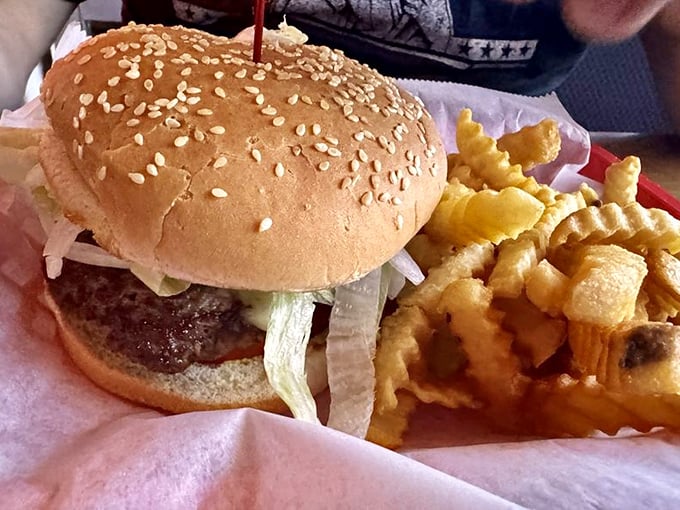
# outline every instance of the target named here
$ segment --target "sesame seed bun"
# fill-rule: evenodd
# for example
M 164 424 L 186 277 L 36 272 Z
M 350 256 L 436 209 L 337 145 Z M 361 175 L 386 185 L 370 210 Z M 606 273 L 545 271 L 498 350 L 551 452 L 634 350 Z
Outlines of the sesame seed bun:
M 98 243 L 115 255 L 185 280 L 224 288 L 288 291 L 328 288 L 354 280 L 390 259 L 425 223 L 439 200 L 446 178 L 446 155 L 433 121 L 417 100 L 378 73 L 330 48 L 265 42 L 262 63 L 253 64 L 251 45 L 180 27 L 131 25 L 90 39 L 52 67 L 45 78 L 41 94 L 53 131 L 42 140 L 41 161 L 52 192 L 72 220 L 93 231 Z
M 107 348 L 105 340 L 106 329 L 96 323 L 79 319 L 60 308 L 46 288 L 45 302 L 56 318 L 61 340 L 72 359 L 85 375 L 102 388 L 114 394 L 145 405 L 177 413 L 204 410 L 250 407 L 275 412 L 285 412 L 287 407 L 268 382 L 261 356 L 224 362 L 218 365 L 210 365 L 195 363 L 182 372 L 171 374 L 152 371 Z M 324 345 L 317 341 L 311 341 L 307 353 L 306 366 L 307 380 L 313 395 L 323 391 L 326 386 L 326 366 Z

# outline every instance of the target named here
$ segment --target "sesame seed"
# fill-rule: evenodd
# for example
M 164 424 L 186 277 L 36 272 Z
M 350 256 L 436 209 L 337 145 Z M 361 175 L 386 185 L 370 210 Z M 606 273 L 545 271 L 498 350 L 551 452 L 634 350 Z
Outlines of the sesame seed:
M 105 101 L 102 105 L 102 110 L 103 108 L 104 113 L 108 114 L 111 110 L 111 106 L 110 103 L 106 102 Z
M 305 103 L 312 106 L 313 102 L 309 96 L 303 95 L 300 99 Z
M 306 131 L 306 127 L 305 124 L 298 124 L 295 129 L 295 133 L 299 136 L 304 136 Z
M 251 155 L 255 161 L 259 162 L 257 163 L 261 162 L 262 158 L 261 152 L 257 149 L 252 149 L 251 151 Z
M 299 156 L 302 152 L 302 150 L 300 146 L 296 145 L 296 146 L 291 147 L 291 151 L 293 152 L 294 156 Z
M 319 142 L 314 144 L 314 147 L 317 151 L 322 152 L 324 153 L 328 151 L 328 145 L 322 142 Z
M 404 224 L 404 219 L 402 215 L 400 214 L 398 214 L 396 218 L 396 226 L 398 230 L 401 230 L 403 228 Z
M 229 195 L 228 194 L 224 189 L 218 187 L 212 188 L 211 193 L 215 198 L 225 198 Z
M 181 147 L 185 146 L 188 142 L 190 137 L 186 136 L 177 136 L 174 141 L 174 145 L 177 147 Z
M 83 159 L 83 147 L 82 145 L 78 145 L 77 148 L 77 155 L 79 159 Z
M 88 106 L 93 102 L 94 98 L 93 94 L 88 93 L 84 93 L 79 96 L 80 103 L 84 106 Z
M 78 118 L 81 120 L 84 120 L 86 116 L 86 110 L 84 106 L 81 106 L 79 110 Z
M 346 116 L 348 116 L 352 114 L 353 113 L 353 109 L 351 105 L 347 104 L 343 106 L 343 114 Z
M 315 123 L 315 124 L 312 125 L 312 133 L 316 136 L 320 135 L 321 131 L 321 127 L 320 125 Z
M 382 192 L 378 197 L 378 201 L 381 202 L 388 202 L 391 198 L 391 194 L 388 192 Z
M 331 136 L 325 136 L 324 139 L 325 140 L 329 143 L 335 146 L 337 146 L 339 142 L 340 141 L 336 138 Z
M 173 117 L 167 117 L 164 122 L 166 126 L 172 129 L 173 128 L 177 128 L 181 127 L 181 123 L 178 120 Z
M 134 127 L 140 124 L 141 121 L 140 120 L 136 118 L 132 118 L 127 121 L 126 124 L 129 127 Z
M 94 140 L 93 134 L 88 130 L 89 131 L 85 131 L 84 138 L 85 145 L 86 144 L 92 144 Z
M 82 81 L 83 77 L 84 77 L 82 73 L 77 73 L 74 77 L 73 82 L 76 86 L 77 85 Z
M 72 122 L 73 127 L 76 129 L 78 129 L 80 124 L 78 117 L 73 117 Z
M 351 186 L 353 181 L 351 177 L 345 177 L 341 182 L 340 184 L 340 188 L 343 189 L 347 189 Z
M 146 169 L 147 173 L 152 176 L 158 176 L 158 170 L 155 164 L 149 163 L 151 164 L 147 164 Z
M 185 77 L 190 75 L 192 73 L 192 69 L 189 67 L 185 67 L 180 73 L 180 75 Z
M 146 108 L 146 104 L 145 102 L 141 102 L 133 111 L 134 115 L 139 116 L 143 114 Z
M 139 71 L 135 68 L 132 68 L 124 74 L 124 75 L 130 79 L 138 79 L 141 75 Z
M 272 219 L 268 217 L 265 217 L 260 223 L 258 229 L 259 232 L 264 232 L 268 230 L 272 227 L 273 223 Z
M 281 116 L 280 116 L 273 119 L 272 124 L 277 127 L 278 127 L 282 126 L 285 122 L 285 117 Z
M 365 136 L 363 131 L 359 131 L 359 132 L 354 133 L 353 137 L 355 140 L 360 142 L 364 140 Z
M 186 90 L 187 93 L 192 94 L 200 94 L 202 91 L 202 89 L 198 87 L 188 87 Z
M 275 108 L 270 105 L 268 105 L 268 106 L 262 109 L 261 112 L 261 113 L 265 115 L 272 116 L 276 115 L 277 111 Z
M 189 97 L 186 101 L 186 103 L 190 105 L 194 105 L 201 101 L 201 98 L 197 96 L 192 96 L 194 97 Z
M 154 119 L 162 116 L 163 114 L 159 111 L 151 111 L 148 115 L 148 117 Z
M 143 174 L 136 172 L 130 172 L 132 173 L 128 173 L 128 176 L 131 181 L 137 184 L 143 184 L 145 181 L 145 177 Z
M 220 135 L 225 133 L 226 132 L 225 127 L 217 125 L 219 126 L 214 126 L 209 129 L 209 132 L 213 134 Z
M 161 152 L 156 152 L 154 155 L 154 162 L 156 166 L 161 167 L 165 166 L 166 161 L 164 156 Z
M 107 167 L 105 166 L 101 166 L 97 171 L 96 175 L 99 180 L 102 181 L 105 179 L 107 171 Z
M 235 77 L 240 79 L 245 78 L 247 74 L 247 70 L 245 69 L 241 69 L 234 74 Z
M 215 79 L 220 80 L 224 77 L 224 72 L 222 71 L 218 71 L 214 73 L 214 75 Z
M 226 157 L 224 156 L 219 156 L 215 161 L 213 164 L 213 168 L 220 168 L 226 166 L 227 162 L 228 162 Z
M 274 170 L 274 174 L 278 177 L 283 177 L 285 174 L 285 169 L 282 163 L 278 162 L 276 163 Z
M 196 129 L 193 134 L 196 141 L 203 142 L 205 139 L 205 135 L 201 130 L 197 129 Z
M 409 188 L 410 184 L 410 179 L 407 177 L 403 177 L 401 180 L 400 185 L 400 189 L 403 191 L 405 191 Z
M 287 99 L 288 104 L 293 105 L 297 104 L 299 97 L 299 95 L 298 94 L 294 94 Z
M 216 87 L 214 90 L 215 95 L 216 95 L 221 98 L 225 98 L 227 97 L 226 93 L 223 88 L 219 87 Z
M 115 112 L 113 113 L 118 113 L 122 112 L 125 108 L 125 107 L 122 103 L 118 103 L 110 107 L 110 111 Z M 109 103 L 105 103 L 105 105 L 107 104 Z
M 372 191 L 368 191 L 363 194 L 362 195 L 360 199 L 361 204 L 365 206 L 369 206 L 373 201 L 373 193 Z
M 120 81 L 120 77 L 119 76 L 115 76 L 111 78 L 107 81 L 107 82 L 109 86 L 113 87 L 118 85 Z
M 338 149 L 334 147 L 330 147 L 327 152 L 329 156 L 334 157 L 340 157 L 342 154 L 342 152 Z
M 257 81 L 261 81 L 265 80 L 266 76 L 267 75 L 263 73 L 261 74 L 257 73 L 259 74 L 254 74 L 252 77 L 253 80 Z
M 265 99 L 263 94 L 258 94 L 255 99 L 255 103 L 258 105 L 262 105 L 263 104 Z
M 360 167 L 360 163 L 358 160 L 354 159 L 350 164 L 350 165 L 352 172 L 356 172 L 358 171 Z
M 327 171 L 330 167 L 330 162 L 326 161 L 322 161 L 324 162 L 319 163 L 318 167 L 320 171 Z
M 370 176 L 369 181 L 371 186 L 375 189 L 379 187 L 380 183 L 380 178 L 378 175 L 374 174 Z
M 79 60 L 78 58 L 77 62 L 79 65 L 83 65 L 90 61 L 92 57 L 89 54 L 85 54 L 87 55 L 83 55 Z
M 213 111 L 210 109 L 206 108 L 202 108 L 197 111 L 197 114 L 203 116 L 208 116 L 213 115 Z
M 369 159 L 367 154 L 363 149 L 359 149 L 358 152 L 358 156 L 360 161 L 364 162 L 364 163 L 368 161 L 368 159 Z
M 133 138 L 135 143 L 140 146 L 143 146 L 144 142 L 144 138 L 142 134 L 140 133 L 136 133 Z
M 244 89 L 248 93 L 256 95 L 260 93 L 260 89 L 258 87 L 252 86 L 245 86 Z
M 330 106 L 328 102 L 326 100 L 322 99 L 320 102 L 320 107 L 324 110 L 329 110 Z

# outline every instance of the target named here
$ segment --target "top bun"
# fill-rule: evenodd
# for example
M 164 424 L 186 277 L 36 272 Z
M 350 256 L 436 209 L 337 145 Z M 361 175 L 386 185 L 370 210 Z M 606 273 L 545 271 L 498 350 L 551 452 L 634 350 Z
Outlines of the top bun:
M 264 42 L 261 64 L 252 62 L 252 45 L 181 27 L 130 25 L 92 38 L 53 65 L 42 85 L 42 99 L 55 134 L 44 138 L 41 160 L 52 192 L 71 220 L 92 231 L 98 242 L 111 253 L 184 280 L 220 287 L 274 291 L 328 288 L 354 280 L 390 259 L 425 223 L 439 200 L 446 178 L 446 155 L 433 121 L 418 100 L 375 71 L 327 47 Z

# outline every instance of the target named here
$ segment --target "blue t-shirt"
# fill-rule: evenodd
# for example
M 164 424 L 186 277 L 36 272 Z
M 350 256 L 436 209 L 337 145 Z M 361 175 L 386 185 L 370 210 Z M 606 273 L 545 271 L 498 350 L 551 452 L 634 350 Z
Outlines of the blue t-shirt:
M 288 23 L 297 27 L 310 36 L 310 42 L 335 47 L 390 76 L 455 81 L 526 94 L 540 94 L 554 89 L 564 80 L 585 50 L 586 45 L 570 34 L 562 19 L 558 0 L 538 0 L 520 5 L 510 4 L 501 0 L 268 0 L 267 26 L 275 26 L 285 15 Z M 229 35 L 252 22 L 252 2 L 245 0 L 167 0 L 163 2 L 124 2 L 124 18 L 140 22 L 179 23 Z

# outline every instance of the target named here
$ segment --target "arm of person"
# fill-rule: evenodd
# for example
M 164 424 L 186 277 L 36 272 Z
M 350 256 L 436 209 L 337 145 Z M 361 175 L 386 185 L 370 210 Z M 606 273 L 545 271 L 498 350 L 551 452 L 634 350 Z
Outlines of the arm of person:
M 73 11 L 75 4 L 64 0 L 0 0 L 0 111 L 5 108 L 15 108 L 21 105 L 27 80 L 32 70 L 46 52 Z
M 670 114 L 676 133 L 680 134 L 680 0 L 674 0 L 665 7 L 645 28 L 641 33 L 641 37 L 656 84 L 658 90 L 665 107 Z

